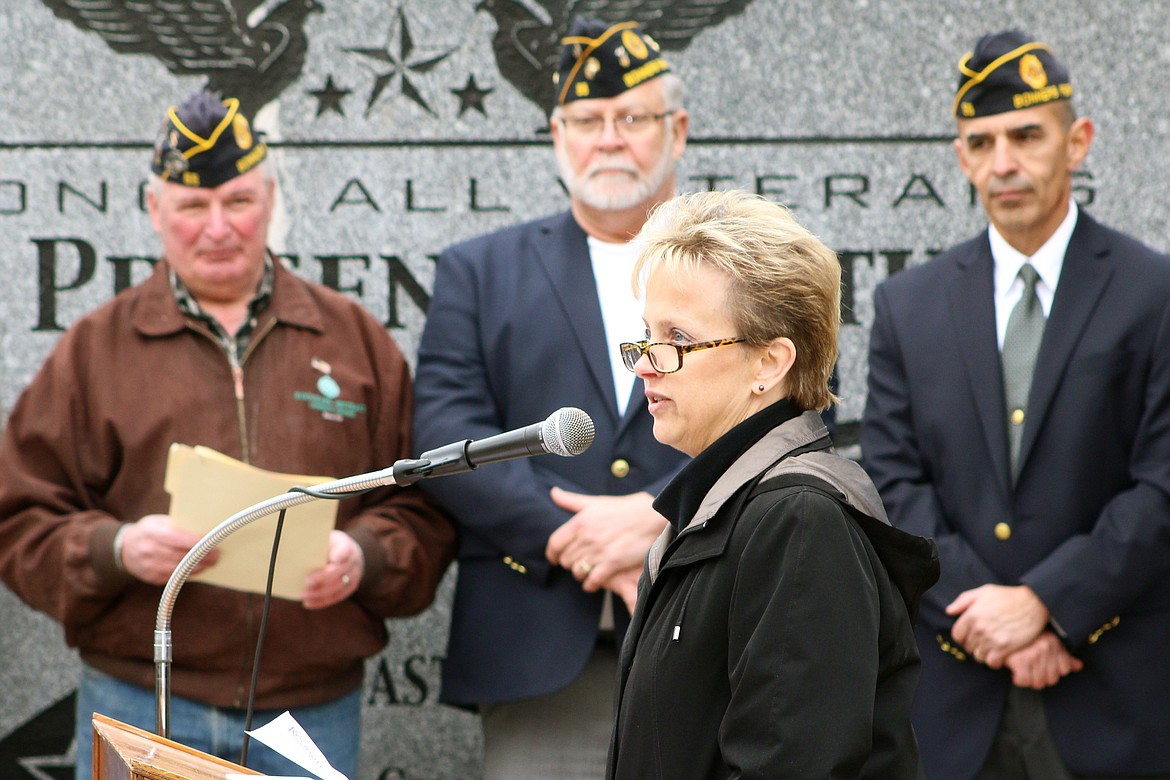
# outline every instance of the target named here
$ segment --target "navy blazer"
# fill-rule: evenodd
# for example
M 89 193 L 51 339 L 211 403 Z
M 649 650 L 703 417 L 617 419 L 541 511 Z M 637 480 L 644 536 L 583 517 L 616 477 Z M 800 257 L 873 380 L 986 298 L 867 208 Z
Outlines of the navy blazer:
M 453 246 L 441 255 L 418 355 L 414 414 L 415 446 L 420 452 L 454 441 L 480 438 L 543 420 L 558 408 L 574 405 L 591 415 L 597 432 L 589 450 L 574 458 L 547 456 L 494 464 L 476 472 L 419 483 L 453 512 L 460 534 L 459 564 L 448 649 L 442 677 L 441 701 L 464 706 L 513 700 L 556 692 L 580 676 L 596 642 L 603 595 L 586 593 L 568 571 L 549 564 L 545 556 L 546 540 L 571 515 L 555 506 L 548 493 L 553 485 L 588 494 L 626 494 L 644 490 L 656 495 L 687 459 L 684 455 L 655 441 L 640 379 L 636 382 L 624 416 L 618 416 L 613 376 L 585 234 L 568 212 L 509 228 Z M 614 463 L 628 462 L 628 473 Z
M 914 716 L 928 778 L 973 778 L 986 758 L 1010 683 L 1010 673 L 976 664 L 949 640 L 953 620 L 942 611 L 960 592 L 987 583 L 1030 586 L 1043 600 L 1085 668 L 1044 691 L 1051 734 L 1064 761 L 1077 773 L 1118 776 L 1170 771 L 1170 742 L 1164 738 L 1170 711 L 1170 666 L 1160 656 L 1170 644 L 1170 325 L 1170 260 L 1122 234 L 1102 226 L 1081 211 L 1066 255 L 1037 361 L 1015 487 L 1010 480 L 1005 406 L 993 300 L 993 261 L 986 233 L 881 284 L 876 291 L 870 347 L 868 399 L 860 435 L 864 461 L 896 526 L 937 540 L 942 579 L 925 597 L 916 628 L 924 667 Z

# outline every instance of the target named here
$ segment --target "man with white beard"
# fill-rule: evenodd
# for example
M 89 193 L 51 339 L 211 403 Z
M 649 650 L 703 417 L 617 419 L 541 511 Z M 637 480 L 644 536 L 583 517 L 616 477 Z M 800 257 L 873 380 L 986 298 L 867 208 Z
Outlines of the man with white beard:
M 570 211 L 456 244 L 441 255 L 419 352 L 416 381 L 415 446 L 424 450 L 462 439 L 477 439 L 542 420 L 559 407 L 576 406 L 592 416 L 596 430 L 592 446 L 581 457 L 515 460 L 494 466 L 490 474 L 468 474 L 421 483 L 455 516 L 460 534 L 459 570 L 440 700 L 483 715 L 485 778 L 602 778 L 612 722 L 617 653 L 634 599 L 645 553 L 666 524 L 651 502 L 685 458 L 655 441 L 640 381 L 622 366 L 618 343 L 642 339 L 646 329 L 631 284 L 635 237 L 652 208 L 676 194 L 675 166 L 685 147 L 688 122 L 682 82 L 660 56 L 658 46 L 634 21 L 613 25 L 576 18 L 562 50 L 550 127 L 559 168 L 570 197 Z

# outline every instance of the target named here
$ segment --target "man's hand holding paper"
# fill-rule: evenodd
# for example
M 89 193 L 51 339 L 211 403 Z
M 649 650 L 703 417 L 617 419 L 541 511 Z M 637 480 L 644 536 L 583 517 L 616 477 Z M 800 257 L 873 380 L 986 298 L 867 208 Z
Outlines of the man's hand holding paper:
M 206 447 L 175 444 L 170 449 L 164 487 L 171 496 L 170 523 L 174 529 L 196 535 L 196 541 L 221 523 L 261 502 L 285 494 L 292 486 L 313 486 L 332 481 L 330 477 L 283 474 L 267 471 L 234 459 Z M 331 500 L 316 500 L 287 509 L 273 584 L 273 596 L 299 601 L 308 597 L 315 609 L 334 604 L 351 594 L 361 578 L 361 551 L 350 537 L 334 530 L 338 502 Z M 244 526 L 219 544 L 219 562 L 203 569 L 191 579 L 232 589 L 264 593 L 277 517 L 275 513 Z M 311 586 L 307 578 L 314 572 L 335 580 L 328 588 L 318 578 Z
M 121 565 L 126 572 L 145 582 L 156 585 L 165 585 L 181 560 L 200 539 L 200 535 L 175 528 L 168 515 L 152 514 L 126 526 L 120 547 Z M 218 562 L 219 552 L 215 549 L 203 559 L 195 570 L 196 575 Z
M 308 609 L 319 609 L 329 607 L 347 598 L 358 588 L 364 571 L 364 561 L 361 548 L 351 536 L 339 530 L 334 530 L 330 533 L 328 561 L 324 567 L 308 575 L 305 580 L 305 587 L 300 597 L 304 607 Z

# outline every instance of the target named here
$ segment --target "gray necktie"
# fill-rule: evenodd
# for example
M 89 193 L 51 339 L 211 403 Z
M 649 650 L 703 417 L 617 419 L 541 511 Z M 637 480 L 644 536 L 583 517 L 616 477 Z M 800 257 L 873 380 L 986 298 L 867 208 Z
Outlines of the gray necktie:
M 1024 282 L 1024 290 L 1021 298 L 1010 314 L 1005 335 L 1002 353 L 1005 398 L 1008 417 L 1007 423 L 1009 440 L 1012 479 L 1017 475 L 1020 444 L 1026 416 L 1028 398 L 1036 360 L 1044 330 L 1045 318 L 1042 305 L 1036 293 L 1037 272 L 1031 264 L 1025 263 L 1021 268 L 1018 275 Z

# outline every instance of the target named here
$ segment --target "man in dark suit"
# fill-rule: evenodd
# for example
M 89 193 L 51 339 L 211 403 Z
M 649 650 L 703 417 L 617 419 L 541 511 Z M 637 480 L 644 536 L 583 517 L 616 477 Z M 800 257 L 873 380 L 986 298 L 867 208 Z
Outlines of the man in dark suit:
M 1071 178 L 1088 152 L 1095 132 L 1089 118 L 1076 118 L 1068 72 L 1048 47 L 1018 31 L 985 35 L 959 65 L 957 152 L 961 168 L 976 189 L 991 223 L 988 231 L 878 286 L 870 345 L 868 401 L 861 430 L 862 455 L 895 525 L 938 541 L 942 578 L 924 600 L 916 629 L 924 664 L 914 719 L 928 778 L 995 778 L 1170 777 L 1170 742 L 1164 736 L 1170 698 L 1170 666 L 1160 661 L 1170 635 L 1170 260 L 1092 219 L 1071 199 Z
M 652 208 L 675 193 L 675 166 L 685 147 L 687 122 L 681 82 L 659 55 L 657 44 L 633 22 L 614 25 L 576 19 L 564 46 L 557 76 L 558 100 L 549 123 L 557 160 L 571 199 L 569 212 L 499 231 L 449 248 L 441 256 L 419 351 L 416 384 L 416 446 L 425 449 L 463 438 L 479 438 L 544 419 L 560 406 L 577 406 L 591 415 L 597 431 L 592 445 L 581 457 L 520 460 L 493 466 L 491 472 L 429 481 L 425 485 L 456 517 L 460 533 L 459 567 L 441 700 L 479 711 L 483 717 L 486 778 L 603 777 L 612 716 L 617 651 L 646 551 L 666 524 L 650 503 L 683 462 L 683 456 L 655 441 L 640 382 L 622 367 L 618 343 L 642 337 L 646 329 L 630 283 L 635 251 L 630 243 Z

